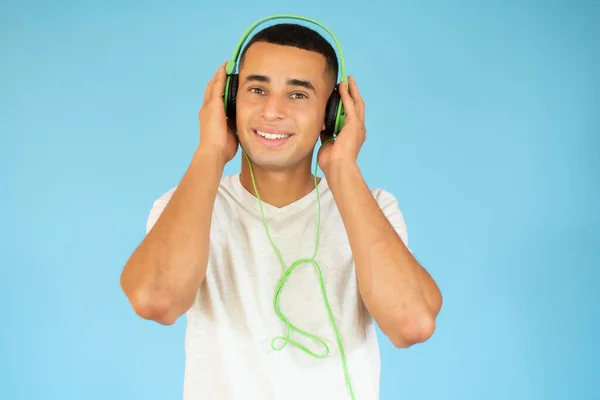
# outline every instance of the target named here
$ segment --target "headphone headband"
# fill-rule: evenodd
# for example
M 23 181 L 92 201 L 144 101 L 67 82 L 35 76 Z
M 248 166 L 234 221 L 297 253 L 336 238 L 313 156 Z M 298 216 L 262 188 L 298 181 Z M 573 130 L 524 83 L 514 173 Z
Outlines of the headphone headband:
M 280 14 L 263 18 L 251 25 L 244 33 L 236 47 L 233 54 L 226 67 L 226 71 L 228 75 L 233 72 L 243 45 L 246 40 L 257 27 L 265 22 L 276 19 L 294 19 L 309 22 L 320 27 L 329 33 L 333 40 L 338 53 L 338 58 L 340 69 L 340 81 L 347 83 L 347 79 L 344 59 L 342 50 L 339 42 L 331 30 L 317 21 L 306 17 L 288 14 Z

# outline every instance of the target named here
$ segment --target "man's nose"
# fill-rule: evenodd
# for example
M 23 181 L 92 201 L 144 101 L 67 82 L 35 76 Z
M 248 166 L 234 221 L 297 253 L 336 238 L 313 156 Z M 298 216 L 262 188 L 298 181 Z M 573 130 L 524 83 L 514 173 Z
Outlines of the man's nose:
M 262 116 L 264 119 L 271 120 L 281 119 L 285 117 L 285 108 L 284 99 L 277 95 L 271 93 L 264 102 L 262 112 Z

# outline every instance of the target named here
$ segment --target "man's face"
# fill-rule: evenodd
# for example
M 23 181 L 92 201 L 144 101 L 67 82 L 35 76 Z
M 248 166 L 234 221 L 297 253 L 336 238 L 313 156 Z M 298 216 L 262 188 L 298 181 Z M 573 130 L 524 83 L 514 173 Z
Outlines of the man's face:
M 246 52 L 239 74 L 239 84 L 236 103 L 236 121 L 240 143 L 253 162 L 262 167 L 273 170 L 282 170 L 294 168 L 301 162 L 310 162 L 314 147 L 324 127 L 325 109 L 332 87 L 332 83 L 325 73 L 325 58 L 320 54 L 292 47 L 259 42 L 253 44 Z

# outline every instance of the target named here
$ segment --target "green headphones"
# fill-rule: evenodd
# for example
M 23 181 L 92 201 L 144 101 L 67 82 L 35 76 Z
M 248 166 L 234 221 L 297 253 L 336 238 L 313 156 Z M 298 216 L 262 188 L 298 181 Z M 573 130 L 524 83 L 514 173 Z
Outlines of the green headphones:
M 256 28 L 263 23 L 275 19 L 295 19 L 310 22 L 326 30 L 330 35 L 335 43 L 337 50 L 341 76 L 338 85 L 342 82 L 347 83 L 344 59 L 341 47 L 337 39 L 330 29 L 316 21 L 305 17 L 293 15 L 282 14 L 263 18 L 251 25 L 243 35 L 235 49 L 233 56 L 228 62 L 226 68 L 227 77 L 224 92 L 224 100 L 226 117 L 231 118 L 235 116 L 236 108 L 236 100 L 238 84 L 238 74 L 234 74 L 233 72 L 240 56 L 242 47 L 245 41 Z M 341 130 L 345 121 L 346 115 L 338 89 L 337 85 L 327 102 L 325 117 L 325 129 L 323 133 L 328 136 L 337 135 Z

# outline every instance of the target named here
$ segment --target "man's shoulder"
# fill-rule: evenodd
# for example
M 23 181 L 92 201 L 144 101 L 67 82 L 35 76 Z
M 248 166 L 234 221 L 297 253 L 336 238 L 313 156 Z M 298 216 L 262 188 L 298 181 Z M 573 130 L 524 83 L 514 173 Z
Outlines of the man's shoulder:
M 148 232 L 156 222 L 173 196 L 178 187 L 179 186 L 175 186 L 162 193 L 152 201 L 150 212 L 147 221 L 146 228 Z M 232 190 L 234 179 L 238 175 L 234 174 L 225 175 L 221 178 L 218 189 L 218 194 L 228 193 Z M 217 202 L 222 196 L 217 195 Z
M 380 205 L 389 205 L 389 203 L 397 203 L 396 196 L 391 191 L 381 187 L 369 187 L 370 192 Z M 234 181 L 240 174 L 228 174 L 230 175 L 225 175 L 221 178 L 218 190 L 219 192 L 230 191 L 234 185 Z M 160 207 L 166 205 L 173 195 L 178 186 L 175 186 L 162 193 L 159 197 L 154 200 L 154 206 Z
M 408 247 L 408 238 L 407 225 L 397 197 L 389 190 L 381 188 L 370 188 L 371 192 L 382 212 Z
M 398 201 L 396 196 L 390 190 L 380 187 L 368 187 L 371 193 L 381 208 L 392 206 L 398 206 Z
M 177 188 L 177 186 L 176 186 L 169 189 L 161 194 L 157 198 L 153 199 L 153 204 L 152 202 L 153 207 L 162 206 L 166 205 L 166 203 L 168 203 L 172 197 L 174 193 Z
M 178 186 L 174 186 L 166 191 L 161 193 L 158 197 L 153 200 L 153 206 L 163 206 L 170 201 L 172 197 Z M 238 175 L 236 174 L 232 174 L 228 175 L 225 175 L 221 178 L 218 189 L 219 191 L 226 190 L 230 188 L 234 178 Z

